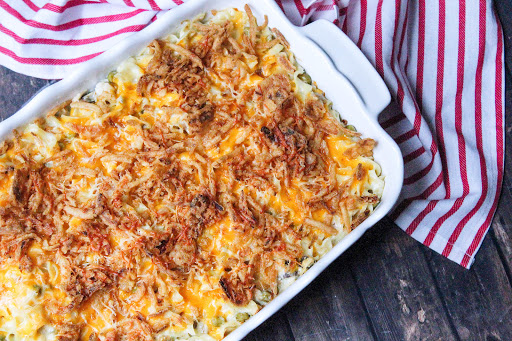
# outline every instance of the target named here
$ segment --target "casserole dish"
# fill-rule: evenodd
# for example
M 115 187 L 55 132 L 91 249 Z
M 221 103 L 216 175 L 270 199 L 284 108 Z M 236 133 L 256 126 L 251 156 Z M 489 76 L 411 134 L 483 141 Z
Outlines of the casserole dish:
M 397 155 L 389 167 L 381 160 L 377 159 L 386 169 L 385 174 L 392 174 L 401 177 L 401 158 L 395 145 L 389 142 L 389 137 L 379 135 L 378 126 L 375 121 L 364 120 L 364 108 L 361 101 L 349 82 L 336 72 L 332 64 L 312 42 L 305 39 L 290 25 L 285 22 L 280 26 L 275 22 L 279 17 L 279 13 L 272 3 L 267 3 L 268 8 L 261 8 L 255 7 L 257 14 L 267 13 L 270 18 L 270 25 L 278 27 L 290 41 L 292 48 L 302 46 L 303 54 L 297 49 L 297 57 L 321 87 L 325 89 L 328 97 L 334 98 L 344 104 L 343 108 L 336 106 L 344 117 L 348 118 L 360 127 L 366 127 L 365 135 L 377 138 L 381 144 L 379 148 L 385 152 L 389 160 L 390 156 Z M 45 90 L 31 102 L 12 119 L 6 121 L 3 125 L 4 133 L 18 125 L 32 118 L 75 94 L 89 88 L 122 58 L 131 55 L 154 38 L 160 37 L 175 24 L 198 13 L 211 9 L 202 2 L 194 2 L 177 12 L 168 14 L 165 21 L 159 25 L 153 25 L 125 44 L 116 47 L 94 63 L 77 72 L 63 81 Z M 372 70 L 364 60 L 356 58 L 349 64 L 342 60 L 338 61 L 341 65 L 353 65 L 346 71 L 349 78 L 358 88 L 362 98 L 368 103 L 369 111 L 378 112 L 389 100 L 388 92 L 380 92 L 384 95 L 374 96 L 375 90 L 363 85 L 369 82 L 375 82 L 381 86 L 376 91 L 385 89 Z M 313 276 L 307 276 L 305 280 L 297 281 L 305 285 L 309 281 L 331 261 L 365 231 L 361 227 L 353 231 L 354 236 L 343 243 L 344 247 L 337 247 L 338 253 L 329 253 L 330 256 L 318 263 L 324 266 L 314 266 Z M 377 215 L 361 226 L 369 226 L 390 209 L 399 191 L 398 187 L 390 187 L 396 191 L 388 195 L 384 194 L 384 198 L 390 197 L 379 208 Z M 285 294 L 296 292 L 300 289 L 301 285 L 294 285 L 294 290 L 285 291 L 282 295 L 284 299 L 278 300 L 278 304 L 269 304 L 270 309 L 266 309 L 267 315 L 279 307 L 279 301 L 283 304 L 292 296 Z M 228 339 L 233 339 L 241 337 L 265 318 L 264 314 L 260 319 L 251 319 L 248 323 L 250 328 L 231 334 Z M 318 34 L 320 25 L 326 25 L 321 23 L 304 30 L 305 34 L 323 44 L 322 38 Z M 350 74 L 350 70 L 359 68 L 367 73 L 366 82 L 361 82 L 360 78 Z M 234 5 L 228 2 L 215 4 L 215 8 L 222 8 Z M 377 97 L 377 101 L 369 102 L 370 96 Z M 399 172 L 391 167 L 398 165 Z M 272 6 L 274 6 L 274 14 L 272 14 Z M 334 79 L 329 78 L 334 75 Z M 85 79 L 85 83 L 80 83 Z

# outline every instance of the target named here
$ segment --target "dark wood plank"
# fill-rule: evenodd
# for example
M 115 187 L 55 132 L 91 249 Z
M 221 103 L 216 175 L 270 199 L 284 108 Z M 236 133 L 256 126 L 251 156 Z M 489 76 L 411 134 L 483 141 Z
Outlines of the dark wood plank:
M 497 250 L 509 279 L 512 283 L 512 207 L 510 204 L 512 201 L 512 150 L 507 142 L 505 156 L 505 173 L 500 202 L 493 223 L 490 233 L 498 249 Z M 505 120 L 505 137 L 506 141 L 512 141 L 512 74 L 509 70 L 506 74 L 506 88 L 505 107 L 506 111 Z M 512 58 L 511 55 L 506 58 Z
M 507 276 L 510 283 L 512 283 L 512 231 L 512 217 L 508 211 L 508 209 L 498 209 L 491 228 L 490 235 L 497 247 L 497 251 Z M 502 201 L 508 202 L 502 206 L 510 205 L 509 204 L 512 200 L 512 194 L 510 188 L 504 188 L 502 192 Z M 508 180 L 508 186 L 512 185 Z
M 485 239 L 474 264 L 469 271 L 452 262 L 442 258 L 430 250 L 425 251 L 430 262 L 434 275 L 452 322 L 461 340 L 512 340 L 512 290 L 500 259 L 489 235 Z
M 373 334 L 368 319 L 349 266 L 350 258 L 343 255 L 329 266 L 319 277 L 290 303 L 286 310 L 287 317 L 296 340 L 300 341 L 317 340 L 374 340 Z
M 49 84 L 52 81 L 34 78 L 22 75 L 14 72 L 4 67 L 0 66 L 0 119 L 2 120 L 12 115 L 29 99 L 43 87 Z
M 294 340 L 294 338 L 287 319 L 285 312 L 286 308 L 279 311 L 247 336 L 244 340 L 245 341 L 275 340 L 290 341 Z
M 436 288 L 430 271 L 422 250 L 426 248 L 405 234 L 388 219 L 384 219 L 367 233 L 349 252 L 351 259 L 350 264 L 363 298 L 378 340 L 456 340 L 458 336 L 452 327 Z
M 512 283 L 512 214 L 510 204 L 512 201 L 512 183 L 510 177 L 510 175 L 506 174 L 499 205 L 490 231 L 490 235 L 497 248 L 497 251 L 509 281 Z
M 498 16 L 502 25 L 504 35 L 505 51 L 506 56 L 512 56 L 512 15 L 511 17 L 512 9 L 512 0 L 499 0 L 494 2 Z M 507 65 L 508 70 L 511 70 L 512 65 Z

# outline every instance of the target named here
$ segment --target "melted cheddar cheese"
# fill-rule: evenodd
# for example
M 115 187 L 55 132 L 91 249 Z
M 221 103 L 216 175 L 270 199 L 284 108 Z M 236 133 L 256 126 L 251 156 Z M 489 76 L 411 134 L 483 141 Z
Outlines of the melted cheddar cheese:
M 0 149 L 0 340 L 220 340 L 253 315 L 300 276 L 374 210 L 381 197 L 384 184 L 379 165 L 372 158 L 373 143 L 339 121 L 337 112 L 300 66 L 280 33 L 256 22 L 252 14 L 231 8 L 185 21 L 178 31 L 146 47 L 141 53 L 124 61 L 89 93 L 80 94 L 46 116 L 19 129 Z

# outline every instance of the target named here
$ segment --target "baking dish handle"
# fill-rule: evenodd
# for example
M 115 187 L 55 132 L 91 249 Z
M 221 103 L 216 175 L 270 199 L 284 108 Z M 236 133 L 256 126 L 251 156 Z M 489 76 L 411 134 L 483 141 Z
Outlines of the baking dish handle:
M 336 26 L 327 20 L 321 19 L 300 28 L 305 35 L 316 43 L 330 58 L 338 70 L 349 80 L 360 96 L 367 110 L 372 116 L 377 117 L 390 102 L 390 94 L 384 82 L 368 60 L 355 44 Z

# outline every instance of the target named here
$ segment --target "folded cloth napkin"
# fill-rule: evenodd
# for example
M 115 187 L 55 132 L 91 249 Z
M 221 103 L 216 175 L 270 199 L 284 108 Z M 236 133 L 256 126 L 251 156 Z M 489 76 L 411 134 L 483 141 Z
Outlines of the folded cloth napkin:
M 391 214 L 395 222 L 414 238 L 468 269 L 490 225 L 498 201 L 503 175 L 504 147 L 504 116 L 503 35 L 491 1 L 439 0 L 427 1 L 385 0 L 277 0 L 278 4 L 292 22 L 299 26 L 323 17 L 339 26 L 365 54 L 385 80 L 396 102 L 381 115 L 381 124 L 401 147 L 405 163 L 405 181 L 400 203 Z M 0 0 L 0 63 L 15 71 L 39 78 L 62 78 L 81 63 L 96 56 L 116 43 L 155 20 L 164 12 L 180 4 L 182 0 Z

